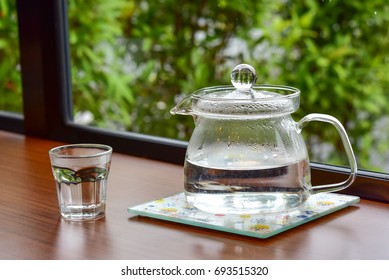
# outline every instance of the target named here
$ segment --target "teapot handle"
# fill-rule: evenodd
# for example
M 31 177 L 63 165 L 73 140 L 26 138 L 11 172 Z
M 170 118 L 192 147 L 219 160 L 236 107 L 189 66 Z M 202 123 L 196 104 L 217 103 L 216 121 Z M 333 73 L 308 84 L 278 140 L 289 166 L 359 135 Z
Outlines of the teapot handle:
M 351 185 L 354 181 L 356 177 L 357 171 L 357 163 L 349 139 L 343 126 L 337 119 L 332 116 L 324 114 L 313 113 L 308 115 L 303 118 L 297 123 L 298 127 L 298 131 L 300 134 L 305 125 L 312 121 L 319 121 L 329 123 L 334 125 L 342 141 L 345 151 L 346 152 L 351 170 L 350 176 L 345 181 L 338 183 L 324 185 L 314 186 L 310 189 L 311 194 L 323 192 L 334 192 L 342 190 L 346 188 Z

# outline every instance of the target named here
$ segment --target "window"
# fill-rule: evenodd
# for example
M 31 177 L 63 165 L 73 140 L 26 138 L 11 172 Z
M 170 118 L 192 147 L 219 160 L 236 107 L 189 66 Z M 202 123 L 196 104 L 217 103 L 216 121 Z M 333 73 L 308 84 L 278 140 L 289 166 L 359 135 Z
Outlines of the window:
M 71 51 L 69 47 L 76 39 L 72 37 L 72 30 L 68 29 L 68 22 L 67 1 L 38 1 L 18 0 L 18 12 L 20 28 L 20 42 L 23 82 L 24 117 L 25 134 L 71 142 L 99 141 L 112 145 L 117 152 L 123 152 L 135 155 L 182 164 L 185 152 L 186 141 L 139 133 L 135 129 L 133 132 L 88 126 L 75 122 L 72 92 L 71 78 L 75 75 L 71 69 Z M 364 197 L 384 201 L 389 201 L 389 175 L 382 173 L 361 170 L 355 183 L 346 191 L 358 194 Z M 343 177 L 348 168 L 313 163 L 313 179 L 315 184 L 320 183 L 333 182 Z M 347 75 L 344 69 L 339 68 L 337 75 Z M 202 87 L 205 83 L 193 84 L 194 89 Z M 316 67 L 329 62 L 318 61 Z M 78 113 L 89 109 L 79 107 Z M 298 69 L 308 73 L 310 69 Z M 278 19 L 279 24 L 288 24 Z M 310 47 L 315 48 L 309 42 L 305 41 Z M 383 5 L 382 10 L 387 9 L 387 5 Z M 309 13 L 304 20 L 309 21 Z M 81 70 L 78 78 L 83 78 Z M 92 88 L 99 85 L 91 83 Z M 305 30 L 296 30 L 297 34 Z M 298 52 L 290 55 L 298 56 Z M 192 87 L 184 90 L 192 91 Z M 281 35 L 276 40 L 282 40 Z M 131 97 L 127 101 L 131 104 Z M 88 53 L 92 58 L 94 54 Z M 197 70 L 190 72 L 195 74 Z M 387 20 L 383 16 L 382 20 Z M 142 70 L 147 71 L 147 67 Z

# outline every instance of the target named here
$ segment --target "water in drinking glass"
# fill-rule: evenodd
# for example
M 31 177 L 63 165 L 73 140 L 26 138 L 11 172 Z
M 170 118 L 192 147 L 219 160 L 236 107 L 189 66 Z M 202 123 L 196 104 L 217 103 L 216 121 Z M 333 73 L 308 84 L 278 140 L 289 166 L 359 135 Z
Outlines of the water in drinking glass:
M 70 169 L 53 166 L 53 171 L 55 178 L 62 216 L 66 218 L 72 217 L 74 219 L 98 218 L 99 216 L 104 215 L 106 202 L 106 192 L 108 171 L 104 168 L 94 167 L 88 167 L 75 171 Z

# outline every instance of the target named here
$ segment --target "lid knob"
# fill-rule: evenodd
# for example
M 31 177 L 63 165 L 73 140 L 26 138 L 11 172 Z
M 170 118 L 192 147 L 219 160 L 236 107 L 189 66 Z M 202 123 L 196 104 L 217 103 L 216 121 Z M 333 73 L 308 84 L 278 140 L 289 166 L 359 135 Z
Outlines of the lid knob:
M 245 92 L 250 91 L 250 90 L 254 84 L 255 85 L 257 78 L 256 72 L 254 68 L 251 65 L 247 64 L 239 64 L 232 70 L 231 75 L 231 81 L 233 85 L 236 89 L 238 91 Z

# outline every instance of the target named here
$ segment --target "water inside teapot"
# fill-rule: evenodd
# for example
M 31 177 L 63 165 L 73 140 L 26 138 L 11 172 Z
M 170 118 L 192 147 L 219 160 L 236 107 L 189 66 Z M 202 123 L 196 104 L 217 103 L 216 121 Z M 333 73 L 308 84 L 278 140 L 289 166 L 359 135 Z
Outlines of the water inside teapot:
M 239 165 L 233 164 L 230 167 L 227 162 L 209 164 L 209 162 L 193 162 L 187 159 L 185 162 L 185 188 L 187 200 L 201 210 L 214 213 L 223 213 L 242 214 L 275 212 L 279 212 L 293 209 L 298 207 L 305 202 L 309 195 L 307 189 L 310 185 L 310 175 L 308 158 L 287 162 L 271 161 L 267 160 L 266 164 L 259 162 L 245 162 L 240 161 Z M 222 160 L 223 156 L 213 158 Z

